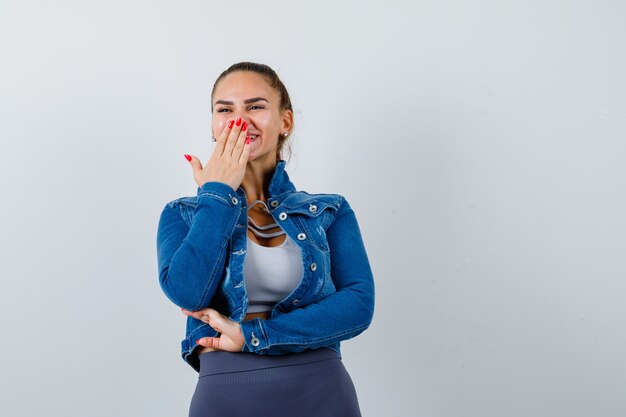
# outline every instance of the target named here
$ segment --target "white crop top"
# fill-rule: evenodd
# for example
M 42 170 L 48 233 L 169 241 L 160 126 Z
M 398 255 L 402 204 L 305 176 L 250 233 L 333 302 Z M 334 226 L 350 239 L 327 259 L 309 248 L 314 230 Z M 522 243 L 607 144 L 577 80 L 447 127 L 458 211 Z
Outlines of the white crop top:
M 271 310 L 276 303 L 287 296 L 299 285 L 303 272 L 301 249 L 283 230 L 273 233 L 265 233 L 258 231 L 279 227 L 277 223 L 259 226 L 249 217 L 249 230 L 262 237 L 271 237 L 285 234 L 286 238 L 280 246 L 270 247 L 263 246 L 247 238 L 247 250 L 244 263 L 244 280 L 249 302 L 249 306 L 247 312 L 252 313 Z M 258 202 L 265 204 L 262 200 L 256 200 L 250 207 Z

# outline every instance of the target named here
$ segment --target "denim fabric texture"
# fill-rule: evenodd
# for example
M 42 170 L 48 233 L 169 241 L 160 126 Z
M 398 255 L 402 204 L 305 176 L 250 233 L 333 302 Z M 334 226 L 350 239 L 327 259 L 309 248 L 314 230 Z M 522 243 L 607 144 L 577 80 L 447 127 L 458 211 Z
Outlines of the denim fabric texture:
M 157 250 L 159 283 L 166 296 L 177 306 L 193 311 L 211 307 L 241 324 L 245 341 L 242 351 L 263 355 L 278 355 L 329 346 L 340 354 L 340 341 L 352 338 L 367 329 L 373 319 L 375 295 L 373 276 L 356 217 L 347 200 L 339 194 L 315 194 L 296 190 L 287 173 L 284 160 L 279 159 L 270 182 L 267 205 L 274 220 L 302 249 L 302 275 L 299 285 L 286 297 L 274 305 L 267 320 L 256 318 L 244 321 L 248 303 L 243 272 L 248 236 L 247 198 L 241 186 L 236 190 L 222 182 L 210 181 L 197 188 L 197 195 L 179 198 L 167 203 L 160 216 L 157 234 Z M 200 363 L 193 350 L 199 348 L 194 341 L 202 337 L 213 337 L 220 334 L 206 323 L 187 316 L 186 334 L 181 343 L 182 358 L 198 372 Z

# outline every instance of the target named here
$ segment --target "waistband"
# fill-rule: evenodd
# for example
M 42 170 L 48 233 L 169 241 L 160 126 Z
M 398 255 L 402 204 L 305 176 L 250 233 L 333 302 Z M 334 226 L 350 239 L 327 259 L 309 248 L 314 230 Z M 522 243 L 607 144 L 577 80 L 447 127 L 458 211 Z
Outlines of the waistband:
M 260 369 L 307 364 L 332 359 L 341 359 L 340 354 L 333 349 L 327 347 L 323 347 L 318 349 L 282 355 L 261 355 L 249 352 L 210 351 L 199 354 L 200 368 L 199 377 L 211 375 Z

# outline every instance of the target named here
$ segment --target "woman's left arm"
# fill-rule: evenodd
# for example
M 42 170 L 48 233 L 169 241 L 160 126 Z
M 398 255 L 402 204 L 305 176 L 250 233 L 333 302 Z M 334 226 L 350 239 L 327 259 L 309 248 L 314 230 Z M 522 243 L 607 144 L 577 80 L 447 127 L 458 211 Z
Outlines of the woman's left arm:
M 373 276 L 369 261 L 355 214 L 346 199 L 342 197 L 341 204 L 333 222 L 326 231 L 330 253 L 331 267 L 330 274 L 337 291 L 316 302 L 266 320 L 258 318 L 240 323 L 244 341 L 242 351 L 273 355 L 318 348 L 355 337 L 369 327 L 373 317 L 375 296 Z

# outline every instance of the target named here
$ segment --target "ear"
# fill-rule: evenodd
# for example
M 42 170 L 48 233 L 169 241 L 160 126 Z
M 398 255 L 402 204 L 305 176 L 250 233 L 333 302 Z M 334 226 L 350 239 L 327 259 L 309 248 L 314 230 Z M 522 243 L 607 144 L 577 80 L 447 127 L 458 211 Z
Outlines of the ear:
M 283 131 L 287 131 L 291 132 L 293 128 L 293 113 L 291 110 L 287 109 L 283 111 L 283 124 L 282 122 L 281 132 Z

